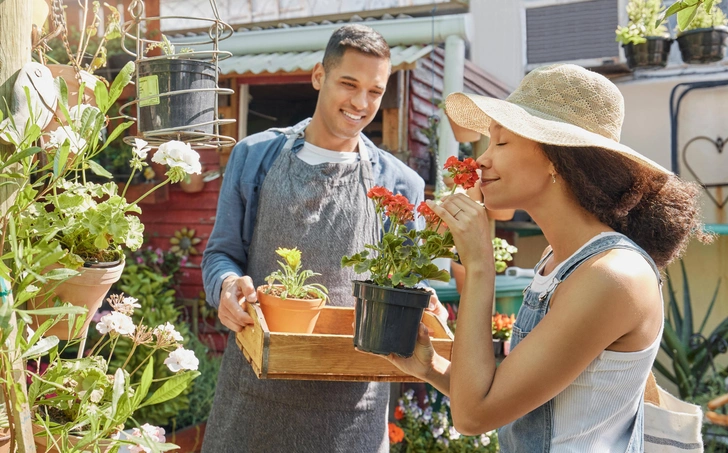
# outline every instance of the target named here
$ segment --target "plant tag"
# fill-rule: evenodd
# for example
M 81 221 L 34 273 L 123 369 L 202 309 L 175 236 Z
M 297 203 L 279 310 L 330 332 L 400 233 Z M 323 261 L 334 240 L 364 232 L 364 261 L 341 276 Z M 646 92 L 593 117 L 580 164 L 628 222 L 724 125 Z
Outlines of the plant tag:
M 150 75 L 139 78 L 139 95 L 141 100 L 139 104 L 140 107 L 144 107 L 159 104 L 159 97 L 156 96 L 159 94 L 158 81 L 158 75 Z

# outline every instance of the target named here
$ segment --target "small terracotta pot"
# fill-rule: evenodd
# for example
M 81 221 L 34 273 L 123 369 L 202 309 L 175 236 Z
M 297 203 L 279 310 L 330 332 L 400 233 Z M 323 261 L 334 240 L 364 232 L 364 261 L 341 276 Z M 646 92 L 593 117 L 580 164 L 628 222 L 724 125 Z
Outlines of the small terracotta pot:
M 205 184 L 202 174 L 190 174 L 188 183 L 185 178 L 179 183 L 182 190 L 186 193 L 194 193 L 201 192 L 203 189 Z
M 264 292 L 268 287 L 266 284 L 257 288 L 257 295 L 260 306 L 267 324 L 270 331 L 298 333 L 304 333 L 311 334 L 321 311 L 326 304 L 326 300 L 322 299 L 312 299 L 308 300 L 287 298 L 288 299 L 282 299 L 278 297 Z M 274 287 L 282 287 L 279 285 L 274 285 Z
M 10 453 L 10 432 L 9 428 L 0 429 L 0 453 Z
M 93 317 L 98 310 L 112 284 L 119 280 L 126 263 L 122 262 L 112 267 L 104 268 L 91 267 L 78 269 L 79 274 L 59 284 L 52 281 L 47 283 L 37 296 L 28 301 L 28 310 L 53 307 L 55 297 L 59 298 L 64 302 L 69 302 L 73 305 L 86 307 L 88 311 L 84 324 L 77 338 L 84 335 Z M 68 322 L 62 321 L 53 326 L 46 332 L 46 336 L 54 335 L 63 340 L 69 340 Z M 36 330 L 50 316 L 38 315 L 31 315 L 33 321 L 31 327 Z M 60 264 L 55 264 L 48 267 L 45 271 L 61 268 Z

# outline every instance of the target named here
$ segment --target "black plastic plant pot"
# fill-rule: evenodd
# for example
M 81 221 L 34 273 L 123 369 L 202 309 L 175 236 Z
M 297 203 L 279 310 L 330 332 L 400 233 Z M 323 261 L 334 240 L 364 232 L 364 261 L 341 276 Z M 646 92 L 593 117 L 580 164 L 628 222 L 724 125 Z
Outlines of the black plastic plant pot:
M 623 46 L 627 64 L 630 69 L 656 69 L 663 68 L 667 65 L 672 39 L 660 37 L 647 37 L 645 43 L 636 44 L 630 43 Z
M 431 294 L 425 290 L 417 289 L 408 289 L 388 288 L 361 281 L 353 281 L 353 294 L 356 299 L 355 308 L 355 327 L 354 344 L 359 350 L 376 354 L 387 355 L 393 353 L 403 357 L 409 357 L 413 354 L 417 338 L 418 329 L 425 309 L 428 305 Z
M 165 59 L 140 61 L 138 65 L 139 74 L 138 87 L 139 92 L 138 117 L 138 127 L 143 137 L 147 133 L 173 128 L 184 128 L 167 133 L 148 135 L 165 140 L 184 140 L 200 136 L 197 133 L 213 134 L 213 122 L 215 118 L 215 99 L 216 93 L 215 66 L 211 63 L 197 60 L 169 58 Z M 185 90 L 196 90 L 207 89 L 203 91 L 181 92 Z
M 706 28 L 690 30 L 681 34 L 677 39 L 683 62 L 690 64 L 704 64 L 721 61 L 724 58 L 726 45 L 726 38 L 728 38 L 728 28 L 722 27 Z

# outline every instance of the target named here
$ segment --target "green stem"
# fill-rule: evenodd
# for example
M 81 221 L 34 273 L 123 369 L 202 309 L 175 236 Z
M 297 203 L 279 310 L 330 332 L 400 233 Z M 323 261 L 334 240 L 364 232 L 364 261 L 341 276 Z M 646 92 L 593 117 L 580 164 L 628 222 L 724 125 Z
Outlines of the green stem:
M 138 203 L 149 195 L 153 192 L 159 188 L 160 188 L 166 184 L 170 181 L 170 180 L 169 176 L 165 181 L 163 181 L 155 186 L 144 194 L 142 196 L 132 203 L 129 205 L 132 206 L 137 205 Z
M 146 363 L 158 349 L 159 348 L 153 348 L 151 353 L 130 373 L 130 379 L 142 366 L 142 365 Z
M 133 177 L 136 171 L 136 167 L 134 167 L 126 183 L 122 192 L 121 197 L 124 198 L 128 188 L 131 183 Z
M 113 340 L 113 343 L 107 360 L 107 364 L 110 363 L 111 363 L 111 359 L 115 348 L 118 342 L 118 340 L 120 337 L 120 335 Z
M 134 342 L 131 350 L 127 357 L 122 366 L 122 369 L 125 369 L 130 359 L 138 346 L 136 342 Z

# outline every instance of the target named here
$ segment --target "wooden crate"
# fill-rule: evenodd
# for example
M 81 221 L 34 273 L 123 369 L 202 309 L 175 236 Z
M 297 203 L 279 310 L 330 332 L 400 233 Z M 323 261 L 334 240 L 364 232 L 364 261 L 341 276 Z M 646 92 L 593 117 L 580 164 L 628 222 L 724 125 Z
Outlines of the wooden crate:
M 236 334 L 236 342 L 260 379 L 284 379 L 307 380 L 417 382 L 418 379 L 403 373 L 383 357 L 354 350 L 353 338 L 354 308 L 325 307 L 318 319 L 314 333 L 306 334 L 271 332 L 268 328 L 261 310 L 257 304 L 246 304 L 246 308 L 256 324 L 244 328 L 242 332 Z M 442 321 L 426 311 L 423 321 L 433 335 L 432 340 L 434 347 L 438 354 L 450 359 L 453 345 L 453 335 Z

